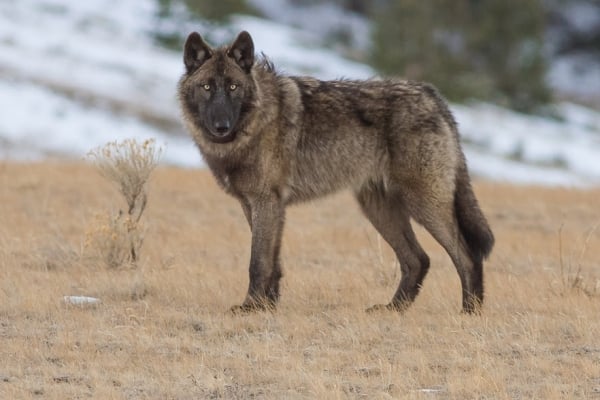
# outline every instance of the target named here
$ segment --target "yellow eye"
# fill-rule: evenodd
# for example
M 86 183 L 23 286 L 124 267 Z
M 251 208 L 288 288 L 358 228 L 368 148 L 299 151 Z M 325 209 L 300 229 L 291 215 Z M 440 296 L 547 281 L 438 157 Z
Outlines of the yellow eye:
M 236 90 L 238 86 L 236 84 L 232 84 L 229 86 L 229 90 L 232 91 Z
M 204 90 L 209 91 L 211 88 L 212 87 L 208 84 L 204 84 L 203 86 Z

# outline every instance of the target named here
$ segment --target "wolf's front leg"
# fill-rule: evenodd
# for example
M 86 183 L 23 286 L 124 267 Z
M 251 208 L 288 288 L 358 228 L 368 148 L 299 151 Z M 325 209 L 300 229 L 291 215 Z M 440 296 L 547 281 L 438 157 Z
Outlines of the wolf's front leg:
M 245 300 L 241 306 L 235 307 L 231 311 L 246 311 L 270 309 L 274 308 L 279 297 L 279 280 L 281 276 L 281 268 L 279 258 L 281 240 L 285 215 L 285 208 L 279 196 L 275 193 L 269 193 L 254 199 L 250 199 L 244 207 L 251 227 L 252 235 L 251 256 L 249 270 L 249 289 Z

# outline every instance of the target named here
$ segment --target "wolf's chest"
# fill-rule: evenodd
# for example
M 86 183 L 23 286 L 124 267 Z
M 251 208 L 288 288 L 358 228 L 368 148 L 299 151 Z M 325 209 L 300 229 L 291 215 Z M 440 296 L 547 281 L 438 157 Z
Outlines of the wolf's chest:
M 210 168 L 219 184 L 224 191 L 233 196 L 238 198 L 245 197 L 249 193 L 253 192 L 259 184 L 260 179 L 257 179 L 256 169 L 246 165 L 236 165 L 235 167 L 231 166 L 223 168 Z

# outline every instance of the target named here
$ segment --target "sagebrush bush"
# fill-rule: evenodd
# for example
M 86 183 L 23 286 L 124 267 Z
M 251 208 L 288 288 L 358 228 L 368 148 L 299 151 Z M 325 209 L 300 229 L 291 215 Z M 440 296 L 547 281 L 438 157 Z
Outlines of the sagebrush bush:
M 100 260 L 108 267 L 115 268 L 126 265 L 134 265 L 138 259 L 144 236 L 144 226 L 140 221 L 135 222 L 121 211 L 115 215 L 108 212 L 100 213 L 96 214 L 92 223 L 86 232 L 85 248 L 88 254 Z
M 102 176 L 116 184 L 125 201 L 127 207 L 127 211 L 119 210 L 116 215 L 97 215 L 93 228 L 88 231 L 86 242 L 87 247 L 93 249 L 104 261 L 109 267 L 117 267 L 127 264 L 135 265 L 139 258 L 139 253 L 143 243 L 143 227 L 140 220 L 147 204 L 147 195 L 146 186 L 152 172 L 156 167 L 162 154 L 162 147 L 157 147 L 153 139 L 146 140 L 142 143 L 138 143 L 135 139 L 127 139 L 121 142 L 110 142 L 103 146 L 90 151 L 88 155 Z

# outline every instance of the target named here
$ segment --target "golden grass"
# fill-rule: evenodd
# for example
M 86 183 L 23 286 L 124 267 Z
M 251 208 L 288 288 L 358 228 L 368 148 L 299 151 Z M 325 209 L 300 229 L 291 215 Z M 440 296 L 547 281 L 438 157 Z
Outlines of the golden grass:
M 475 189 L 496 233 L 497 245 L 485 267 L 487 292 L 483 316 L 461 316 L 459 278 L 445 253 L 422 229 L 417 233 L 433 261 L 421 295 L 405 315 L 363 312 L 369 305 L 390 301 L 399 277 L 398 267 L 391 252 L 363 218 L 348 193 L 289 209 L 283 249 L 284 276 L 281 303 L 277 312 L 235 316 L 226 311 L 245 296 L 250 235 L 239 205 L 219 190 L 208 172 L 159 167 L 151 179 L 146 220 L 147 229 L 138 269 L 109 269 L 94 260 L 85 247 L 86 233 L 93 229 L 96 214 L 124 207 L 116 190 L 87 165 L 2 163 L 0 167 L 0 399 L 63 398 L 133 399 L 266 398 L 464 399 L 469 398 L 520 399 L 600 398 L 600 233 L 599 190 L 586 191 L 523 187 L 479 182 Z M 63 295 L 85 295 L 99 297 L 103 303 L 93 308 L 64 305 Z

